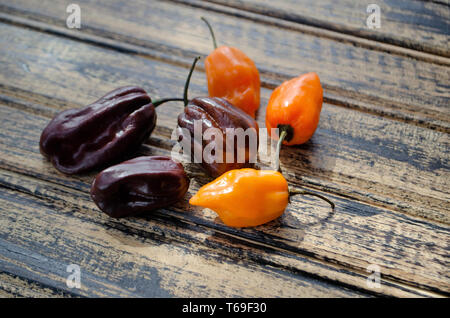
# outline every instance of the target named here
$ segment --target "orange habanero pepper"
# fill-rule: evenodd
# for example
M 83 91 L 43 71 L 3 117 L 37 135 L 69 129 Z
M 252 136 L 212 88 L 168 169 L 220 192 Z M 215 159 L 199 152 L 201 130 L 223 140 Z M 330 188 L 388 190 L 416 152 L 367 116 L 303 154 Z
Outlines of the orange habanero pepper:
M 253 62 L 247 55 L 237 48 L 225 46 L 217 47 L 215 37 L 212 28 L 206 19 L 202 18 L 209 28 L 213 41 L 215 50 L 205 58 L 205 67 L 208 85 L 209 97 L 222 97 L 235 106 L 241 109 L 254 118 L 256 110 L 260 107 L 260 78 L 258 70 Z
M 296 145 L 305 143 L 312 137 L 318 125 L 323 101 L 323 91 L 318 74 L 311 72 L 289 80 L 283 83 L 273 91 L 269 100 L 266 112 L 266 126 L 270 136 L 272 128 L 279 128 L 280 142 L 286 145 Z
M 190 204 L 209 208 L 215 211 L 226 225 L 234 227 L 247 227 L 260 225 L 275 219 L 282 215 L 288 203 L 289 195 L 287 182 L 280 172 L 265 170 L 258 170 L 247 168 L 242 169 L 237 169 L 228 171 L 218 178 L 202 187 L 189 201 Z
M 286 180 L 280 172 L 269 170 L 257 170 L 249 168 L 237 169 L 228 171 L 218 178 L 200 188 L 198 192 L 190 199 L 189 203 L 193 205 L 205 207 L 214 210 L 225 224 L 232 227 L 250 227 L 260 225 L 273 220 L 281 216 L 285 210 L 288 204 L 290 196 L 296 194 L 307 194 L 317 196 L 330 203 L 334 210 L 334 205 L 331 201 L 315 193 L 296 189 L 289 191 L 288 184 Z

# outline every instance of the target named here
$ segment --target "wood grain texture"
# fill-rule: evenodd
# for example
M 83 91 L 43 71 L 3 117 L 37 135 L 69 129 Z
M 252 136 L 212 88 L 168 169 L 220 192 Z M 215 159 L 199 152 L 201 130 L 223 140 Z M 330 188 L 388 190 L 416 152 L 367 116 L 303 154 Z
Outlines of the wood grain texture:
M 377 205 L 391 208 L 411 214 L 447 223 L 450 219 L 448 198 L 449 180 L 449 141 L 448 134 L 330 105 L 325 103 L 319 128 L 311 142 L 301 147 L 283 148 L 281 162 L 289 181 L 298 185 L 304 183 L 310 186 L 330 191 Z M 7 96 L 38 104 L 34 107 L 23 107 L 52 117 L 56 111 L 69 107 L 77 107 L 92 102 L 108 91 L 120 86 L 134 84 L 144 87 L 154 99 L 181 94 L 181 88 L 184 83 L 187 70 L 158 60 L 129 56 L 96 47 L 83 45 L 73 41 L 58 39 L 48 35 L 5 25 L 0 32 L 4 49 L 0 58 L 4 66 L 4 75 L 0 75 L 0 90 Z M 181 104 L 171 103 L 158 109 L 158 126 L 161 142 L 156 146 L 171 149 L 172 143 L 167 141 L 176 125 L 175 118 L 181 110 Z M 206 95 L 204 74 L 197 70 L 193 77 L 190 95 Z M 262 89 L 262 105 L 266 103 L 271 91 L 267 89 Z M 264 106 L 258 115 L 259 125 L 264 128 Z M 26 51 L 22 43 L 27 43 Z M 48 109 L 40 107 L 43 103 Z
M 272 52 L 289 48 L 289 43 L 270 48 L 284 33 L 288 42 L 299 38 L 344 52 L 352 45 L 329 37 L 320 37 L 283 24 L 267 24 L 237 16 L 230 11 L 221 12 L 209 7 L 199 10 L 173 3 L 129 1 L 124 7 L 113 1 L 101 4 L 82 1 L 82 10 L 88 8 L 87 27 L 79 31 L 67 31 L 64 26 L 66 2 L 43 2 L 40 9 L 35 2 L 19 1 L 1 6 L 0 18 L 11 24 L 0 24 L 0 118 L 5 119 L 0 127 L 0 268 L 6 283 L 0 286 L 0 296 L 28 296 L 41 287 L 45 295 L 76 296 L 280 296 L 284 297 L 389 295 L 394 296 L 437 296 L 450 294 L 449 252 L 450 248 L 449 139 L 445 128 L 448 123 L 448 65 L 361 47 L 353 48 L 368 57 L 380 54 L 403 61 L 389 78 L 398 82 L 398 69 L 405 67 L 405 61 L 414 62 L 413 75 L 422 67 L 429 72 L 427 79 L 414 77 L 412 83 L 421 84 L 422 92 L 400 83 L 402 93 L 388 105 L 386 100 L 399 93 L 399 87 L 372 81 L 372 88 L 353 75 L 333 86 L 332 70 L 326 68 L 328 103 L 324 104 L 319 128 L 310 143 L 300 147 L 282 148 L 282 168 L 292 186 L 303 185 L 330 197 L 338 204 L 335 213 L 330 213 L 327 206 L 311 198 L 296 198 L 282 218 L 263 226 L 251 229 L 234 229 L 224 226 L 212 211 L 188 206 L 187 199 L 208 179 L 193 180 L 187 198 L 173 207 L 137 218 L 113 220 L 99 212 L 89 198 L 88 191 L 94 174 L 68 177 L 59 173 L 39 154 L 38 141 L 41 130 L 57 111 L 90 103 L 116 86 L 134 84 L 144 87 L 153 98 L 180 95 L 191 57 L 198 53 L 207 54 L 210 44 L 207 33 L 197 17 L 206 12 L 228 42 L 240 40 L 245 49 L 259 51 L 259 63 L 268 66 L 263 71 L 262 105 L 266 103 L 272 87 L 293 72 L 288 60 L 295 50 L 292 46 L 278 65 Z M 158 108 L 158 127 L 139 154 L 168 155 L 173 144 L 169 139 L 182 105 L 171 103 Z M 78 262 L 86 272 L 84 289 L 74 292 L 65 286 L 65 265 Z M 366 285 L 368 264 L 381 266 L 382 289 L 374 291 Z M 341 71 L 350 71 L 370 60 L 344 55 L 337 62 Z M 199 67 L 191 84 L 191 96 L 206 95 L 204 74 Z M 306 54 L 294 62 L 304 68 L 314 59 L 310 44 Z M 376 58 L 381 67 L 374 76 L 382 78 L 389 68 Z M 373 87 L 381 87 L 382 97 L 372 99 Z M 106 14 L 104 19 L 94 19 L 101 7 Z M 263 127 L 264 111 L 263 106 L 257 119 Z M 392 113 L 411 113 L 409 120 Z M 402 105 L 405 92 L 413 95 Z M 252 36 L 263 39 L 252 46 Z M 345 104 L 354 97 L 358 105 Z M 155 15 L 152 24 L 144 18 Z M 432 78 L 436 86 L 426 84 Z M 444 73 L 445 79 L 434 80 Z M 418 123 L 426 117 L 425 124 Z
M 266 0 L 209 0 L 212 2 L 277 18 L 365 38 L 440 55 L 450 57 L 450 53 L 448 45 L 449 37 L 449 10 L 448 6 L 433 2 L 412 0 L 407 1 L 395 0 L 377 1 L 376 4 L 380 7 L 381 15 L 381 28 L 373 30 L 367 28 L 366 21 L 369 14 L 366 10 L 369 2 L 365 1 L 340 0 L 331 2 L 324 0 L 304 0 L 300 2 L 295 0 L 274 1 Z
M 169 52 L 173 55 L 178 56 L 188 65 L 192 56 L 196 54 L 207 55 L 211 50 L 211 42 L 207 29 L 200 20 L 201 15 L 206 15 L 217 30 L 219 44 L 239 45 L 256 63 L 262 74 L 264 85 L 271 88 L 288 78 L 310 71 L 317 71 L 324 85 L 326 99 L 342 105 L 389 116 L 444 131 L 449 132 L 450 114 L 447 107 L 449 99 L 448 88 L 448 80 L 450 76 L 450 59 L 446 60 L 445 65 L 437 64 L 357 46 L 345 41 L 298 31 L 296 23 L 290 22 L 274 24 L 256 19 L 238 17 L 236 12 L 219 12 L 202 8 L 196 8 L 168 2 L 135 0 L 124 2 L 118 0 L 105 3 L 95 1 L 81 1 L 80 5 L 83 9 L 83 29 L 68 33 L 76 37 L 80 34 L 91 34 L 140 47 Z M 38 6 L 36 2 L 19 0 L 13 3 L 3 2 L 2 11 L 39 21 L 67 30 L 62 15 L 67 5 L 65 1 L 40 1 Z M 103 12 L 102 18 L 98 17 L 98 12 Z
M 168 226 L 150 218 L 133 218 L 114 220 L 99 212 L 86 193 L 79 193 L 20 175 L 2 172 L 2 180 L 16 185 L 15 191 L 0 187 L 0 212 L 1 216 L 0 239 L 1 254 L 0 259 L 1 268 L 32 281 L 36 284 L 48 285 L 76 296 L 105 297 L 275 297 L 354 297 L 368 295 L 349 290 L 326 282 L 271 266 L 258 263 L 235 252 L 237 248 L 225 243 L 222 253 L 195 241 L 211 240 L 212 233 L 199 233 L 177 226 Z M 78 264 L 81 270 L 81 289 L 71 289 L 66 286 L 67 273 L 66 268 L 69 264 Z M 225 252 L 227 248 L 234 249 L 234 258 Z M 177 232 L 177 238 L 171 237 L 171 232 Z
M 237 230 L 224 226 L 211 211 L 192 207 L 187 204 L 188 198 L 206 181 L 192 182 L 189 194 L 185 200 L 173 207 L 176 212 L 173 217 L 249 240 L 258 244 L 263 244 L 323 260 L 362 272 L 370 264 L 378 264 L 383 268 L 382 273 L 387 279 L 445 293 L 449 292 L 448 251 L 449 231 L 448 227 L 424 221 L 383 209 L 356 202 L 340 197 L 332 197 L 337 204 L 336 213 L 330 215 L 327 206 L 313 199 L 294 200 L 282 219 L 253 229 Z M 15 171 L 83 191 L 88 192 L 93 175 L 70 177 L 58 173 L 39 153 L 37 140 L 48 119 L 6 107 L 1 107 L 1 116 L 9 118 L 8 123 L 2 129 L 2 144 L 0 144 L 0 167 Z M 145 146 L 140 153 L 151 155 L 169 155 L 169 150 Z
M 58 290 L 50 286 L 46 286 L 33 281 L 28 280 L 22 277 L 16 275 L 10 274 L 4 272 L 0 272 L 0 298 L 16 298 L 20 297 L 33 298 L 63 298 L 72 297 L 72 295 L 61 290 Z
M 162 239 L 171 243 L 182 244 L 192 250 L 191 246 L 209 258 L 209 248 L 224 257 L 234 259 L 234 262 L 245 264 L 258 264 L 265 267 L 276 269 L 289 275 L 297 275 L 309 277 L 310 282 L 315 285 L 326 286 L 331 283 L 332 293 L 334 289 L 333 283 L 337 283 L 349 296 L 366 296 L 368 295 L 357 291 L 350 292 L 345 288 L 364 290 L 371 294 L 404 297 L 422 297 L 437 296 L 436 294 L 425 291 L 381 277 L 381 287 L 377 289 L 370 289 L 366 284 L 368 272 L 359 273 L 340 266 L 295 253 L 288 253 L 284 250 L 271 248 L 269 244 L 258 244 L 253 240 L 225 231 L 221 231 L 219 226 L 214 228 L 208 225 L 193 222 L 176 211 L 162 209 L 142 216 L 117 220 L 110 218 L 99 212 L 91 201 L 87 192 L 78 190 L 4 170 L 0 170 L 0 187 L 18 192 L 43 200 L 62 213 L 66 213 L 68 208 L 72 217 L 81 218 L 83 222 L 100 224 L 111 230 L 115 229 L 127 235 L 131 235 L 135 238 Z

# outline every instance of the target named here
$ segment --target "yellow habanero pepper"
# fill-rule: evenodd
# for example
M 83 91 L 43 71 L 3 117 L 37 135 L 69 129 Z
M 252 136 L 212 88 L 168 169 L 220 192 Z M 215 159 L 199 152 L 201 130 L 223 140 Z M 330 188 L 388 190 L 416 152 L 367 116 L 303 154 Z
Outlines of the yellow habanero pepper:
M 198 192 L 190 199 L 189 203 L 193 205 L 205 207 L 214 210 L 225 224 L 232 227 L 250 227 L 260 225 L 273 220 L 281 216 L 285 210 L 288 204 L 290 195 L 297 194 L 307 194 L 320 197 L 330 203 L 334 209 L 334 204 L 327 199 L 315 193 L 297 190 L 289 192 L 288 183 L 281 173 L 273 170 L 257 170 L 248 168 L 231 170 L 209 183 L 200 188 Z
M 218 178 L 202 187 L 190 200 L 190 204 L 206 207 L 215 211 L 226 225 L 234 227 L 243 227 L 256 226 L 278 218 L 284 211 L 289 201 L 288 183 L 281 173 L 274 171 L 245 168 L 243 169 L 237 169 L 228 171 Z

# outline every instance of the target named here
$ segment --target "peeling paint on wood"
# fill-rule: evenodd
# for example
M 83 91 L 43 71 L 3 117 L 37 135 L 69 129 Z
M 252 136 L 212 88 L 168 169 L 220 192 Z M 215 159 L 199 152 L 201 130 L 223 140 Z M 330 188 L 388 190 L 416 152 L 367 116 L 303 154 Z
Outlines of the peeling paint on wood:
M 330 28 L 312 25 L 286 13 L 292 4 L 285 2 L 268 18 L 260 14 L 272 4 L 234 1 L 226 6 L 196 1 L 149 2 L 140 0 L 99 2 L 83 0 L 84 28 L 74 32 L 64 28 L 65 1 L 20 1 L 0 2 L 0 27 L 0 118 L 4 119 L 0 128 L 0 297 L 103 297 L 239 296 L 256 297 L 366 297 L 374 295 L 436 297 L 450 294 L 449 250 L 450 198 L 450 141 L 448 137 L 450 124 L 448 83 L 450 61 L 442 50 L 442 35 L 425 28 L 418 31 L 420 37 L 429 36 L 425 41 L 415 42 L 408 30 L 398 36 L 387 33 L 377 42 L 343 18 L 351 3 L 338 10 Z M 87 104 L 117 86 L 135 84 L 144 87 L 153 98 L 180 95 L 192 56 L 211 52 L 209 34 L 198 18 L 206 14 L 215 27 L 220 43 L 240 46 L 255 60 L 262 73 L 262 106 L 256 119 L 263 128 L 265 107 L 272 88 L 286 78 L 308 70 L 318 71 L 325 85 L 325 102 L 318 130 L 310 142 L 300 147 L 283 147 L 281 160 L 282 168 L 290 184 L 326 194 L 337 203 L 337 210 L 331 214 L 325 204 L 310 198 L 295 198 L 282 218 L 263 226 L 250 229 L 235 229 L 224 226 L 212 211 L 188 206 L 187 199 L 208 179 L 193 180 L 187 198 L 169 209 L 162 209 L 141 217 L 114 220 L 101 213 L 90 200 L 88 192 L 94 174 L 68 177 L 58 172 L 39 154 L 38 143 L 40 132 L 56 111 Z M 139 154 L 168 155 L 173 144 L 169 139 L 182 105 L 169 102 L 158 109 L 158 126 Z M 68 289 L 66 266 L 72 263 L 80 265 L 83 271 L 82 289 Z M 200 64 L 192 79 L 190 96 L 206 95 L 205 75 Z M 381 266 L 381 289 L 373 290 L 366 285 L 369 264 Z M 433 14 L 440 14 L 436 4 L 426 4 Z M 324 14 L 319 0 L 315 20 Z M 390 50 L 393 44 L 406 47 Z M 98 19 L 99 7 L 105 15 Z M 395 7 L 387 14 L 396 14 Z

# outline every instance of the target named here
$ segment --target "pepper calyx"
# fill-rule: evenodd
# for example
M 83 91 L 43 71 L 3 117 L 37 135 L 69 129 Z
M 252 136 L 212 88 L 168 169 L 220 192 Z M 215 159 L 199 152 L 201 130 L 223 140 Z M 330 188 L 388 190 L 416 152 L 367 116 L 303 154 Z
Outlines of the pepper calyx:
M 279 135 L 282 136 L 280 135 L 284 132 L 286 132 L 286 135 L 283 140 L 289 142 L 294 136 L 294 129 L 291 125 L 287 124 L 278 124 L 277 128 L 279 129 Z

